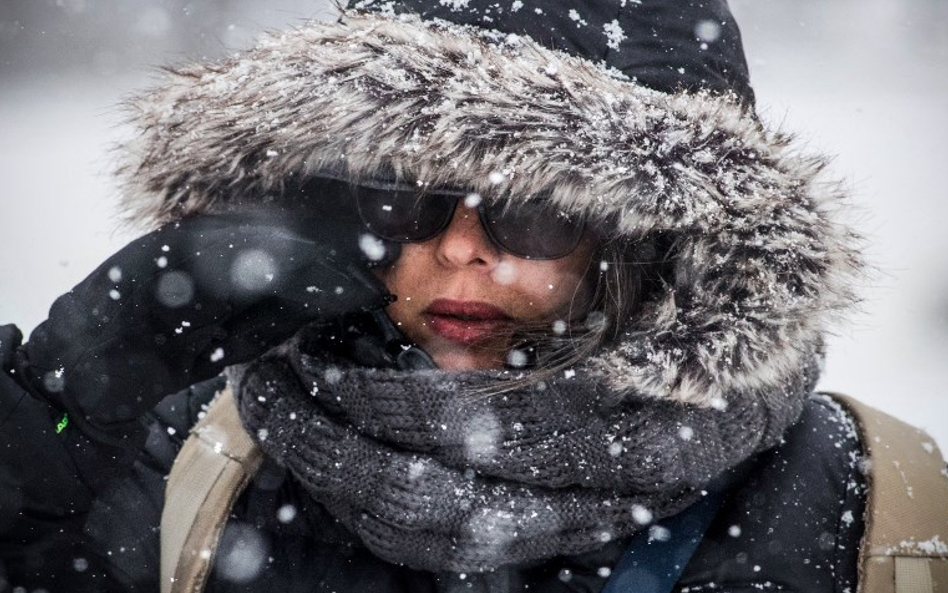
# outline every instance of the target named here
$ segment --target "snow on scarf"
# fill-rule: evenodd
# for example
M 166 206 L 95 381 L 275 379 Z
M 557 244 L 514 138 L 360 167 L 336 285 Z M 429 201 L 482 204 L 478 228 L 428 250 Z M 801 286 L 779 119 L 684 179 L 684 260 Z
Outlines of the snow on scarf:
M 302 352 L 298 340 L 250 364 L 236 376 L 235 386 L 243 423 L 265 453 L 287 468 L 300 483 L 375 554 L 388 561 L 431 571 L 477 572 L 504 565 L 593 550 L 609 540 L 628 536 L 658 519 L 681 511 L 699 497 L 701 489 L 754 453 L 773 446 L 798 415 L 815 382 L 814 364 L 794 376 L 783 388 L 736 399 L 757 403 L 706 407 L 626 394 L 620 404 L 604 383 L 584 369 L 531 386 L 485 397 L 483 391 L 519 377 L 520 371 L 400 371 L 349 366 L 332 357 Z

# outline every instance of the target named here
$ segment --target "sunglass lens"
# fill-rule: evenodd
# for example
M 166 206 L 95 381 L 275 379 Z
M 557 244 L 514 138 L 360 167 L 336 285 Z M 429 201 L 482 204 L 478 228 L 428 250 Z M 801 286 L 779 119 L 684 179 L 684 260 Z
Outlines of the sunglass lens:
M 353 190 L 357 193 L 357 203 L 361 218 L 371 232 L 385 239 L 398 242 L 410 242 L 427 240 L 442 231 L 449 222 L 453 212 L 455 202 L 436 196 L 422 195 L 411 191 L 395 189 L 379 189 L 361 186 Z
M 495 205 L 485 209 L 485 226 L 493 239 L 505 250 L 517 256 L 529 259 L 556 259 L 566 256 L 576 248 L 583 234 L 584 226 L 581 218 L 534 204 L 524 204 L 516 206 Z

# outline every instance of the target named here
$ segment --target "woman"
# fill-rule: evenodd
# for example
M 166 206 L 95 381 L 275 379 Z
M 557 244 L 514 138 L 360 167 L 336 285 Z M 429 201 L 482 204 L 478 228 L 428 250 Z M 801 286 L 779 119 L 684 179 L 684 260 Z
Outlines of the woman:
M 116 254 L 56 304 L 25 345 L 12 325 L 2 329 L 5 478 L 3 540 L 9 584 L 76 589 L 157 589 L 164 480 L 182 442 L 224 380 L 212 378 L 225 368 L 245 428 L 265 455 L 263 467 L 237 502 L 213 562 L 208 590 L 443 591 L 600 591 L 635 538 L 675 542 L 671 575 L 657 557 L 622 569 L 666 590 L 853 590 L 864 491 L 852 422 L 830 401 L 811 396 L 827 323 L 852 303 L 851 280 L 860 265 L 851 232 L 834 220 L 840 196 L 821 179 L 822 160 L 800 155 L 756 119 L 738 32 L 723 2 L 668 7 L 658 2 L 554 4 L 408 1 L 360 4 L 334 24 L 315 24 L 270 38 L 255 50 L 225 63 L 177 69 L 168 82 L 134 103 L 139 136 L 125 148 L 126 206 L 133 220 L 158 228 Z M 693 509 L 711 507 L 707 529 L 691 530 Z

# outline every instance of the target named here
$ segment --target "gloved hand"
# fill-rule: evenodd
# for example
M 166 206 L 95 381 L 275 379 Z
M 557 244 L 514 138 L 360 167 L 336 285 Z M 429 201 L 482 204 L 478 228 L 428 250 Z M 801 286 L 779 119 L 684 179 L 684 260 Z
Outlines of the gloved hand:
M 88 484 L 114 484 L 114 469 L 130 465 L 135 458 L 124 448 L 100 446 L 93 448 L 79 431 L 63 431 L 62 413 L 35 399 L 21 384 L 19 374 L 14 371 L 15 357 L 22 340 L 21 332 L 13 325 L 0 325 L 0 452 L 0 536 L 0 568 L 6 558 L 17 558 L 28 552 L 27 541 L 38 541 L 44 533 L 54 538 L 76 517 L 80 517 L 89 509 L 93 499 Z
M 213 376 L 228 365 L 248 361 L 294 334 L 303 324 L 336 318 L 347 313 L 379 309 L 392 300 L 383 286 L 369 271 L 359 247 L 359 228 L 350 223 L 296 218 L 267 212 L 193 216 L 136 239 L 105 262 L 75 288 L 55 301 L 45 322 L 38 326 L 18 353 L 16 365 L 21 382 L 27 381 L 34 392 L 69 414 L 71 418 L 106 441 L 111 430 L 135 419 L 167 395 Z

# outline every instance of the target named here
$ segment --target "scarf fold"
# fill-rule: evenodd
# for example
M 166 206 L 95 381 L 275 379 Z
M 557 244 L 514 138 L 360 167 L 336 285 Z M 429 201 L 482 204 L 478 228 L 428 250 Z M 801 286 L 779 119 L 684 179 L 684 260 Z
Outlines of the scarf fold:
M 265 453 L 287 468 L 300 483 L 375 554 L 388 561 L 430 571 L 481 572 L 505 565 L 594 550 L 612 539 L 625 537 L 689 506 L 701 495 L 701 489 L 758 451 L 771 447 L 800 413 L 817 377 L 815 363 L 791 376 L 782 390 L 734 395 L 712 409 L 625 393 L 620 401 L 593 372 L 580 368 L 545 382 L 490 395 L 483 394 L 523 377 L 520 371 L 404 371 L 358 367 L 334 357 L 307 355 L 295 340 L 232 374 L 243 424 Z

